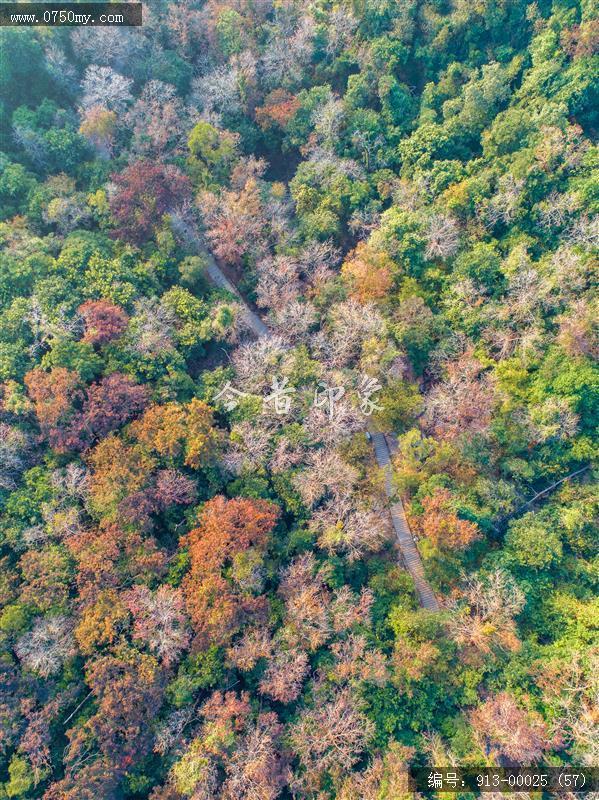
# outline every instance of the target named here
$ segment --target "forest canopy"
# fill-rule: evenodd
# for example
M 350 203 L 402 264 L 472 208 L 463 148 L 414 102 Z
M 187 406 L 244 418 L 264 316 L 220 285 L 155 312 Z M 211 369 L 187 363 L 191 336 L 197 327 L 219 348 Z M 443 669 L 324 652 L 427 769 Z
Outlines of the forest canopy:
M 397 800 L 406 796 L 409 766 L 598 765 L 599 615 L 597 592 L 598 246 L 599 14 L 590 0 L 315 0 L 153 0 L 144 6 L 142 27 L 0 27 L 0 800 Z M 427 608 L 397 535 L 388 506 L 403 507 L 434 607 Z M 385 472 L 373 448 L 372 430 L 385 433 L 392 464 Z

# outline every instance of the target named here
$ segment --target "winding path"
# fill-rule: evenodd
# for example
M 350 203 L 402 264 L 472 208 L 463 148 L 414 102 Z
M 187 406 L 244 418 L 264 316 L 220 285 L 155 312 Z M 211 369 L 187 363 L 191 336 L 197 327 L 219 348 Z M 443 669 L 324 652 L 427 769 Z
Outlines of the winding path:
M 421 606 L 426 609 L 433 611 L 439 610 L 439 604 L 433 591 L 425 576 L 423 564 L 409 527 L 401 499 L 396 496 L 392 479 L 391 455 L 397 448 L 397 441 L 394 435 L 386 435 L 369 426 L 369 431 L 372 441 L 377 462 L 385 475 L 385 490 L 389 503 L 389 511 L 404 565 L 412 576 Z M 214 257 L 204 248 L 202 251 L 207 260 L 207 274 L 213 284 L 230 292 L 236 296 L 242 305 L 247 326 L 258 338 L 271 336 L 271 331 L 258 315 L 252 310 L 238 290 L 224 274 L 217 264 Z

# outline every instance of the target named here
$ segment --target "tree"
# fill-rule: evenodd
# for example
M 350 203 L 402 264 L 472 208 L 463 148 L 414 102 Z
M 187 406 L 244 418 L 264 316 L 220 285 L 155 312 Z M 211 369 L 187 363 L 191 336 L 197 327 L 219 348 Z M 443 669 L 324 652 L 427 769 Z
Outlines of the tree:
M 342 684 L 347 683 L 354 685 L 366 682 L 379 686 L 383 686 L 388 682 L 390 675 L 386 656 L 377 649 L 368 648 L 366 637 L 362 635 L 350 634 L 347 639 L 332 644 L 331 651 L 335 658 L 334 674 L 336 681 Z
M 215 178 L 222 181 L 226 178 L 237 155 L 237 139 L 234 134 L 216 128 L 207 122 L 203 121 L 196 123 L 188 136 L 188 146 L 190 153 L 189 165 L 195 178 L 204 185 L 210 184 Z
M 183 405 L 174 402 L 150 407 L 139 420 L 133 423 L 130 429 L 132 434 L 147 452 L 155 454 L 170 461 L 180 458 L 186 466 L 197 469 L 207 462 L 214 453 L 218 438 L 217 433 L 213 426 L 213 413 L 211 408 L 204 402 L 194 398 L 190 403 Z
M 131 90 L 132 80 L 121 75 L 109 67 L 103 66 L 91 65 L 86 70 L 82 85 L 83 96 L 82 105 L 85 111 L 95 107 L 104 108 L 119 115 L 123 114 L 132 97 Z
M 78 374 L 63 367 L 54 367 L 49 374 L 37 368 L 24 376 L 30 397 L 33 401 L 40 428 L 53 447 L 62 452 L 85 449 L 96 439 L 104 437 L 140 412 L 147 403 L 147 389 L 137 384 L 127 376 L 115 373 L 90 386 L 83 395 Z M 77 412 L 75 404 L 80 404 L 81 410 Z
M 235 592 L 233 587 L 222 574 L 223 566 L 251 547 L 259 553 L 263 552 L 267 543 L 267 537 L 274 527 L 278 517 L 278 509 L 274 504 L 261 500 L 239 499 L 226 500 L 223 496 L 217 496 L 205 504 L 199 518 L 199 526 L 188 534 L 184 540 L 189 548 L 191 568 L 183 583 L 187 606 L 196 634 L 196 643 L 201 646 L 211 642 L 219 643 L 228 641 L 238 626 L 243 613 L 260 607 L 250 597 L 246 599 Z
M 89 720 L 87 724 L 98 740 L 101 752 L 121 770 L 130 766 L 139 755 L 149 752 L 152 740 L 151 722 L 162 701 L 162 676 L 154 659 L 130 649 L 123 648 L 114 655 L 102 656 L 89 665 L 86 671 L 86 679 L 97 702 L 97 711 Z
M 59 672 L 65 662 L 76 653 L 69 618 L 63 615 L 37 618 L 32 631 L 22 636 L 15 645 L 15 652 L 23 664 L 29 669 L 46 678 Z
M 107 589 L 92 595 L 88 592 L 82 593 L 82 599 L 86 602 L 75 630 L 75 636 L 81 653 L 88 656 L 117 643 L 129 627 L 130 619 L 126 605 L 115 589 Z
M 392 279 L 393 263 L 387 254 L 376 250 L 366 242 L 360 242 L 356 248 L 349 254 L 342 267 L 342 273 L 350 289 L 351 296 L 361 303 L 365 303 L 380 300 L 386 297 L 392 285 Z
M 27 759 L 27 771 L 33 773 L 33 780 L 35 787 L 48 775 L 52 767 L 52 755 L 51 750 L 55 725 L 57 719 L 72 702 L 77 699 L 79 686 L 72 686 L 67 689 L 59 692 L 40 708 L 31 708 L 26 711 L 27 727 L 19 743 L 19 752 L 25 755 Z
M 89 142 L 101 158 L 108 159 L 112 156 L 115 132 L 117 121 L 117 113 L 113 110 L 109 110 L 104 107 L 99 105 L 89 107 L 84 113 L 79 131 Z
M 449 549 L 464 549 L 481 536 L 478 526 L 474 523 L 466 520 L 460 519 L 454 511 L 454 501 L 449 489 L 437 488 L 432 495 L 427 496 L 421 501 L 424 511 L 420 517 L 410 517 L 416 531 L 419 535 L 428 537 L 435 546 Z
M 61 447 L 65 438 L 67 425 L 74 413 L 73 404 L 82 397 L 80 378 L 78 374 L 63 367 L 54 367 L 49 373 L 37 368 L 27 373 L 24 380 L 30 398 L 33 402 L 35 413 L 43 435 L 48 438 L 52 446 Z
M 68 769 L 65 777 L 51 785 L 44 793 L 43 800 L 95 800 L 99 797 L 112 798 L 117 789 L 120 776 L 119 771 L 107 759 L 100 757 L 74 770 Z
M 296 96 L 279 87 L 270 93 L 265 97 L 263 105 L 255 109 L 255 114 L 256 120 L 263 130 L 268 130 L 273 127 L 277 126 L 284 129 L 300 108 L 300 103 Z
M 235 265 L 239 264 L 244 256 L 251 252 L 259 252 L 262 244 L 265 221 L 257 183 L 251 178 L 239 192 L 223 192 L 219 197 L 206 191 L 201 198 L 201 210 L 206 226 L 206 233 L 214 253 L 218 258 Z
M 37 550 L 28 550 L 21 557 L 19 565 L 23 578 L 23 583 L 21 589 L 21 598 L 23 602 L 30 604 L 42 611 L 46 611 L 53 608 L 62 608 L 66 606 L 73 577 L 72 572 L 72 564 L 67 551 L 63 545 L 49 544 Z
M 99 529 L 84 530 L 67 541 L 68 548 L 76 560 L 78 568 L 77 578 L 80 600 L 94 599 L 101 590 L 117 588 L 124 582 L 141 579 L 152 575 L 159 576 L 164 573 L 166 566 L 166 557 L 164 552 L 159 549 L 155 540 L 148 536 L 143 537 L 138 530 L 124 529 L 115 524 L 104 521 Z
M 507 691 L 489 698 L 471 712 L 470 721 L 476 733 L 486 747 L 490 746 L 495 756 L 504 755 L 514 764 L 529 765 L 539 762 L 546 750 L 550 749 L 551 745 L 546 726 L 539 714 L 532 712 L 528 712 L 519 707 L 514 698 Z
M 150 650 L 167 666 L 176 663 L 190 642 L 190 631 L 183 596 L 180 590 L 165 585 L 160 587 L 153 593 L 145 586 L 136 587 L 128 592 L 126 602 L 134 618 L 133 637 L 146 642 Z
M 563 550 L 561 536 L 554 523 L 548 516 L 541 513 L 528 512 L 519 519 L 511 521 L 505 539 L 506 554 L 510 561 L 520 566 L 536 570 L 548 569 L 561 559 Z
M 115 516 L 119 503 L 128 497 L 145 489 L 156 462 L 149 454 L 144 453 L 140 447 L 127 445 L 115 435 L 109 435 L 88 452 L 87 459 L 92 471 L 90 482 L 90 508 L 99 518 Z
M 104 300 L 94 301 L 88 300 L 77 309 L 85 322 L 85 331 L 83 340 L 92 344 L 101 346 L 117 338 L 126 330 L 129 319 L 125 311 L 121 307 Z
M 483 373 L 481 364 L 468 351 L 459 358 L 446 364 L 446 379 L 437 385 L 427 394 L 423 421 L 424 427 L 442 438 L 452 440 L 466 434 L 486 433 L 491 420 L 491 415 L 495 400 L 495 393 L 492 378 Z
M 119 174 L 113 175 L 116 191 L 110 198 L 110 208 L 117 225 L 114 234 L 118 237 L 137 245 L 142 245 L 149 239 L 160 224 L 164 215 L 189 199 L 191 185 L 188 178 L 172 165 L 166 166 L 143 160 L 134 163 Z
M 146 387 L 137 384 L 134 380 L 127 376 L 119 373 L 113 373 L 99 382 L 90 386 L 87 391 L 87 396 L 83 405 L 80 424 L 82 429 L 90 436 L 97 439 L 102 439 L 109 433 L 117 429 L 141 412 L 148 402 L 148 391 Z
M 305 771 L 304 778 L 308 787 L 318 788 L 327 772 L 338 778 L 349 772 L 357 762 L 374 734 L 374 725 L 360 710 L 349 689 L 345 688 L 336 691 L 331 699 L 322 701 L 313 707 L 303 710 L 296 721 L 291 727 L 289 736 L 292 748 L 298 756 Z

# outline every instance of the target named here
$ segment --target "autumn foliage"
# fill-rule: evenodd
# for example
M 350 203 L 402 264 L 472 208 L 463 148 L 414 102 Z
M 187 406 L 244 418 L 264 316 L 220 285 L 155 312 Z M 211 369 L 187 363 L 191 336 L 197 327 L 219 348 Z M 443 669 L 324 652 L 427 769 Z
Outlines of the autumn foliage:
M 392 273 L 393 263 L 387 254 L 378 252 L 366 242 L 360 242 L 356 248 L 348 256 L 342 266 L 342 274 L 349 287 L 351 296 L 356 298 L 361 303 L 379 300 L 386 297 L 392 285 Z
M 161 223 L 163 216 L 188 198 L 191 185 L 188 178 L 181 173 L 176 167 L 163 165 L 146 161 L 138 161 L 128 167 L 122 173 L 112 176 L 117 189 L 110 202 L 112 213 L 117 225 L 114 235 L 138 245 L 145 243 Z
M 414 527 L 422 535 L 428 537 L 435 546 L 450 549 L 463 549 L 480 537 L 480 533 L 475 523 L 459 518 L 454 510 L 453 499 L 448 489 L 436 489 L 434 493 L 422 500 L 424 512 L 421 516 L 414 519 Z
M 396 0 L 168 0 L 144 4 L 144 24 L 121 31 L 89 26 L 0 29 L 0 800 L 414 800 L 406 779 L 411 767 L 599 765 L 596 530 L 597 378 L 597 55 L 599 24 L 591 2 Z
M 83 340 L 101 346 L 118 337 L 126 330 L 128 322 L 128 316 L 122 308 L 105 300 L 87 301 L 79 307 L 79 311 L 85 322 L 85 331 Z
M 143 409 L 147 402 L 148 390 L 129 377 L 116 372 L 83 389 L 79 375 L 62 367 L 55 367 L 48 373 L 40 369 L 33 370 L 26 375 L 25 380 L 29 395 L 33 402 L 41 432 L 55 449 L 61 452 L 86 449 L 96 440 L 119 428 Z
M 256 120 L 263 129 L 266 130 L 276 125 L 284 129 L 287 124 L 294 116 L 300 106 L 298 99 L 290 93 L 282 89 L 277 89 L 272 92 L 266 97 L 263 105 L 257 108 L 255 112 Z
M 200 646 L 211 641 L 226 642 L 238 627 L 244 615 L 258 612 L 263 605 L 258 599 L 241 591 L 225 574 L 225 565 L 232 564 L 252 547 L 258 553 L 263 553 L 268 541 L 268 536 L 276 524 L 279 512 L 276 506 L 263 500 L 239 499 L 227 500 L 219 495 L 207 503 L 200 514 L 198 527 L 190 532 L 185 540 L 188 545 L 191 562 L 191 570 L 184 584 L 187 607 L 196 633 L 196 644 Z

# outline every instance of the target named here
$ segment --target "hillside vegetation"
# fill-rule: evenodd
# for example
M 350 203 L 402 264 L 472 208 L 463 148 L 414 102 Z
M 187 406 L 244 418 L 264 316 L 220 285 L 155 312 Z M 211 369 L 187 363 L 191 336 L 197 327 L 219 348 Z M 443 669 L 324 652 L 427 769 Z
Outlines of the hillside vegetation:
M 591 0 L 316 0 L 157 0 L 146 5 L 142 28 L 0 28 L 0 800 L 397 800 L 405 796 L 408 766 L 599 764 L 596 433 L 599 387 L 597 330 L 599 18 Z M 399 438 L 392 475 L 441 610 L 422 610 L 392 532 L 382 476 L 365 433 L 367 421 Z M 212 286 L 205 270 L 212 255 L 273 333 L 256 340 L 237 296 Z

